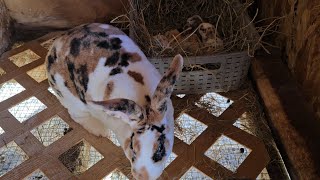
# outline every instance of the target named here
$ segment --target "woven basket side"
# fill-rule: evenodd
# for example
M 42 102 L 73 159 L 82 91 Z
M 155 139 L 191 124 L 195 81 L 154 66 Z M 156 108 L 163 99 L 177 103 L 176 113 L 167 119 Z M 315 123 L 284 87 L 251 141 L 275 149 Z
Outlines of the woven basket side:
M 201 65 L 212 64 L 219 65 L 220 68 L 213 70 L 196 70 L 186 71 L 182 72 L 175 88 L 175 93 L 181 93 L 196 94 L 210 92 L 214 91 L 217 92 L 224 92 L 237 89 L 243 82 L 247 74 L 250 63 L 250 57 L 248 57 L 246 52 L 237 52 L 235 53 L 225 54 L 210 56 L 200 56 L 185 58 L 184 68 L 185 67 L 197 65 Z M 161 74 L 164 74 L 169 67 L 172 60 L 171 56 L 170 58 L 150 58 L 150 62 L 158 69 Z

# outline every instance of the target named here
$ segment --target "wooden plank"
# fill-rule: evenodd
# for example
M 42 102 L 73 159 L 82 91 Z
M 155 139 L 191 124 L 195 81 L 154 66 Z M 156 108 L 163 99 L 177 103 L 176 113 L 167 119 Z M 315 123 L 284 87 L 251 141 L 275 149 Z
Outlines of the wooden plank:
M 285 163 L 288 168 L 291 177 L 295 179 L 317 179 L 320 175 L 320 161 L 318 161 L 320 158 L 320 141 L 313 141 L 316 139 L 320 139 L 320 122 L 315 120 L 315 118 L 310 109 L 308 109 L 308 102 L 306 102 L 298 86 L 294 81 L 285 65 L 282 63 L 280 59 L 269 57 L 260 57 L 253 60 L 252 67 L 252 73 L 253 77 L 265 106 L 267 115 L 268 115 L 273 132 L 276 137 L 280 152 L 283 156 Z

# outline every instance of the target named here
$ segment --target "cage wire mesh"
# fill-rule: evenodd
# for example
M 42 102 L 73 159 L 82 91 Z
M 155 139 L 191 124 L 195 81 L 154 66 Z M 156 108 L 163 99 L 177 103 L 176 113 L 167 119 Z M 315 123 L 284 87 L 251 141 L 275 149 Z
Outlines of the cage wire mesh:
M 4 101 L 20 93 L 26 89 L 15 80 L 13 79 L 10 80 L 1 84 L 0 85 L 0 102 Z
M 0 148 L 0 177 L 2 176 L 22 163 L 28 159 L 28 157 L 24 151 L 13 141 Z
M 39 169 L 38 169 L 32 173 L 28 176 L 23 179 L 24 180 L 49 180 L 49 178 Z
M 55 92 L 51 86 L 50 88 L 49 86 L 48 91 L 54 95 L 55 96 L 57 96 L 56 92 Z
M 107 132 L 107 138 L 114 144 L 119 147 L 120 147 L 120 144 L 116 136 L 116 135 L 112 130 L 108 129 Z
M 46 49 L 49 50 L 51 46 L 56 38 L 52 38 L 48 40 L 43 42 L 44 43 L 39 44 L 42 46 Z
M 27 50 L 26 50 L 22 52 L 17 54 L 10 57 L 9 56 L 9 60 L 11 60 L 16 66 L 21 67 L 30 63 L 39 59 L 40 59 L 40 56 L 33 52 L 33 51 L 29 49 Z
M 7 73 L 0 67 L 0 77 L 4 75 L 5 74 Z
M 268 172 L 266 168 L 264 168 L 261 173 L 260 173 L 256 179 L 257 180 L 271 180 L 271 179 Z
M 251 150 L 228 137 L 223 135 L 205 152 L 206 156 L 217 162 L 235 173 L 237 169 L 249 154 L 250 154 Z
M 69 171 L 75 175 L 79 175 L 87 170 L 99 161 L 104 158 L 98 151 L 85 140 L 83 140 L 80 142 L 72 147 L 64 153 L 59 156 L 59 159 Z
M 254 135 L 253 131 L 252 130 L 252 125 L 249 121 L 248 119 L 249 117 L 247 112 L 244 113 L 235 121 L 233 125 L 238 128 L 245 131 L 250 134 Z
M 32 97 L 10 108 L 9 111 L 18 121 L 22 123 L 23 122 L 33 116 L 45 109 L 48 108 L 42 102 L 35 97 Z
M 101 180 L 129 180 L 128 177 L 125 176 L 122 172 L 117 169 L 116 169 L 113 171 L 105 177 Z
M 46 68 L 44 64 L 41 65 L 27 72 L 28 75 L 32 78 L 39 83 L 45 80 L 46 78 L 47 80 L 47 77 Z
M 165 168 L 171 164 L 177 157 L 177 156 L 173 151 L 168 158 L 165 164 Z
M 1 126 L 0 129 L 0 135 L 4 133 L 6 132 L 2 129 L 2 128 Z
M 212 178 L 210 178 L 210 177 L 206 175 L 202 172 L 196 168 L 192 166 L 180 179 L 181 180 L 212 180 Z
M 199 121 L 192 117 L 187 114 L 183 113 L 176 119 L 176 123 L 177 125 L 174 132 L 176 137 L 178 138 L 189 145 L 205 130 L 208 126 Z
M 219 117 L 232 103 L 233 105 L 233 101 L 217 93 L 213 92 L 210 92 L 201 97 L 199 101 L 194 104 L 198 106 L 198 107 L 207 109 L 210 113 L 217 117 Z
M 59 139 L 72 130 L 67 123 L 62 120 L 59 116 L 55 116 L 53 117 L 44 123 L 40 125 L 31 131 L 31 132 L 44 146 L 48 146 Z
M 16 42 L 12 45 L 11 49 L 15 49 L 24 45 L 25 43 L 22 41 L 18 41 Z
M 186 97 L 185 96 L 185 94 L 177 94 L 176 96 L 180 98 Z

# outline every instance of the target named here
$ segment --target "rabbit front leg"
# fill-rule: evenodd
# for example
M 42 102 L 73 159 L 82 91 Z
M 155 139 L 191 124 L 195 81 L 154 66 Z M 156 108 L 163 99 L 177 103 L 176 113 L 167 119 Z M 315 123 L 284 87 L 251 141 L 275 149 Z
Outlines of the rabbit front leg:
M 109 116 L 114 117 L 120 119 L 126 123 L 129 124 L 132 129 L 143 129 L 146 124 L 145 120 L 146 116 L 146 109 L 140 106 L 133 101 L 128 99 L 123 99 L 119 98 L 121 99 L 112 99 L 104 101 L 93 101 L 89 102 L 91 106 L 102 111 L 108 115 Z
M 85 129 L 90 133 L 95 134 L 93 135 L 97 136 L 107 137 L 108 134 L 107 129 L 101 121 L 92 116 L 88 113 L 73 113 L 69 111 L 69 113 L 71 117 L 74 121 L 78 123 Z
M 107 137 L 107 128 L 104 127 L 104 124 L 103 124 L 98 120 L 95 118 L 91 116 L 87 117 L 72 117 L 72 119 L 73 119 L 81 125 L 85 129 L 90 133 L 95 134 L 93 135 L 97 136 Z

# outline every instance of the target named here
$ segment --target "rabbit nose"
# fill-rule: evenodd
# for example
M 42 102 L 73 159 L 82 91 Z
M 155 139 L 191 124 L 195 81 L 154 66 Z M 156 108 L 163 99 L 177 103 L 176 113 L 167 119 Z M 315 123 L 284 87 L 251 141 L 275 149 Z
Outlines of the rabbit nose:
M 137 172 L 136 169 L 133 168 L 132 170 L 132 174 L 135 179 L 140 180 L 148 180 L 149 178 L 148 174 L 145 172 L 144 171 L 146 170 L 142 169 L 141 172 Z

